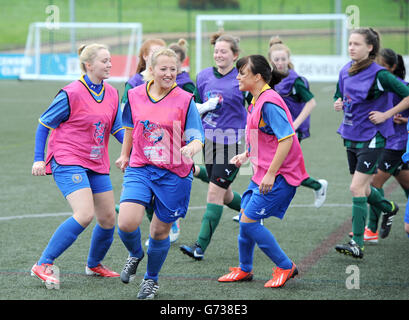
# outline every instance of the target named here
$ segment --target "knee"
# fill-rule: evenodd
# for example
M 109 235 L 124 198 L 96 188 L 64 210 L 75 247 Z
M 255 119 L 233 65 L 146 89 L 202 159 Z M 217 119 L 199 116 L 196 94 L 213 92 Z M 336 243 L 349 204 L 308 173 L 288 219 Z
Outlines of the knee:
M 117 224 L 119 229 L 125 232 L 132 232 L 136 230 L 139 226 L 138 222 L 136 221 L 134 217 L 128 215 L 120 212 L 118 216 L 118 222 Z
M 139 227 L 142 222 L 145 212 L 145 207 L 141 205 L 127 202 L 125 203 L 121 203 L 119 212 L 118 217 L 118 228 L 125 232 L 133 232 Z M 114 216 L 115 219 L 115 213 Z
M 98 222 L 102 228 L 106 229 L 110 229 L 114 227 L 115 225 L 116 219 L 115 219 L 116 217 L 114 212 L 106 212 L 105 214 L 97 218 Z
M 358 185 L 352 184 L 350 186 L 350 191 L 352 196 L 355 197 L 364 197 L 366 194 L 366 189 L 363 187 Z
M 211 183 L 209 185 L 207 197 L 207 202 L 209 203 L 213 203 L 223 205 L 224 203 L 225 196 L 226 192 L 226 190 Z
M 75 211 L 73 215 L 73 216 L 76 220 L 81 225 L 85 228 L 91 223 L 94 217 L 94 215 L 93 211 Z
M 172 223 L 168 225 L 164 226 L 166 225 L 159 224 L 154 222 L 155 223 L 151 223 L 150 230 L 150 235 L 152 239 L 158 240 L 162 240 L 166 239 L 169 235 L 170 230 Z
M 134 220 L 135 219 L 129 219 L 126 217 L 119 215 L 118 218 L 118 229 L 120 229 L 120 230 L 128 233 L 131 232 L 135 231 L 139 226 Z
M 224 201 L 224 204 L 228 204 L 231 203 L 234 197 L 233 191 L 230 188 L 226 190 L 223 201 Z

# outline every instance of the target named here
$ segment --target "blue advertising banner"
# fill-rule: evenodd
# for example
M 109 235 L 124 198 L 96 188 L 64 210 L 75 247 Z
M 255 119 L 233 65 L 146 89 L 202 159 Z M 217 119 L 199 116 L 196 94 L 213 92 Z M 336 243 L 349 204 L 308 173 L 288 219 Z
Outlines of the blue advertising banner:
M 80 74 L 78 60 L 78 56 L 75 54 L 41 54 L 38 62 L 34 57 L 24 57 L 24 54 L 16 54 L 0 53 L 0 79 L 16 79 L 25 69 L 25 73 L 34 73 L 44 75 L 61 75 Z M 37 67 L 39 72 L 35 72 Z
M 24 67 L 32 64 L 32 58 L 25 58 L 23 54 L 16 54 L 0 53 L 0 79 L 13 79 L 18 78 L 18 75 L 23 71 Z

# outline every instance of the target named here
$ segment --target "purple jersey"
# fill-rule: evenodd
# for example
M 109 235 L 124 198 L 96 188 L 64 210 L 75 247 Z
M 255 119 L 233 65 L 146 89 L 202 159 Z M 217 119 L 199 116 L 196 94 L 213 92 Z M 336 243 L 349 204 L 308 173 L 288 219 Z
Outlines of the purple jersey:
M 193 84 L 194 86 L 194 82 L 191 79 L 188 73 L 184 71 L 180 73 L 179 73 L 176 78 L 176 82 L 179 87 L 183 88 L 183 86 L 189 83 Z
M 236 79 L 238 72 L 235 67 L 227 74 L 219 78 L 215 76 L 213 67 L 209 67 L 201 71 L 197 77 L 197 90 L 200 96 L 202 102 L 206 102 L 210 98 L 215 97 L 219 97 L 219 103 L 216 109 L 206 113 L 201 117 L 206 138 L 215 142 L 223 144 L 232 144 L 238 142 L 244 135 L 244 131 L 246 124 L 246 119 L 247 113 L 244 104 L 244 99 L 243 94 L 239 89 L 238 79 Z
M 128 84 L 132 86 L 133 88 L 142 84 L 146 82 L 143 80 L 143 76 L 139 73 L 136 73 L 135 75 L 131 77 L 128 81 Z
M 399 124 L 393 123 L 394 129 L 395 129 L 395 133 L 389 137 L 386 142 L 385 149 L 398 150 L 405 150 L 408 138 L 406 124 Z M 395 106 L 402 100 L 399 96 L 392 92 L 388 92 L 391 100 L 391 107 Z M 404 117 L 409 118 L 409 108 L 400 113 Z M 408 83 L 398 77 L 395 77 L 400 81 L 408 87 Z
M 367 68 L 354 75 L 349 75 L 348 70 L 351 66 L 352 62 L 348 62 L 342 69 L 339 76 L 339 88 L 343 98 L 343 104 L 344 118 L 337 132 L 345 139 L 356 141 L 370 141 L 379 131 L 385 139 L 389 137 L 394 133 L 393 122 L 391 118 L 382 123 L 377 125 L 372 123 L 369 119 L 369 111 L 375 111 L 384 112 L 390 108 L 389 99 L 389 95 L 385 93 L 381 95 L 376 99 L 371 100 L 367 100 L 368 93 L 376 80 L 377 73 L 381 70 L 385 69 L 374 62 Z
M 289 73 L 287 77 L 281 80 L 282 81 L 274 86 L 274 90 L 282 97 L 289 109 L 292 117 L 293 122 L 297 118 L 303 109 L 306 103 L 303 101 L 299 101 L 293 96 L 292 92 L 296 79 L 301 78 L 308 90 L 309 86 L 307 79 L 298 75 L 293 69 L 289 69 Z M 310 116 L 308 116 L 302 124 L 297 128 L 297 132 L 301 133 L 303 139 L 310 137 L 309 127 L 310 129 Z

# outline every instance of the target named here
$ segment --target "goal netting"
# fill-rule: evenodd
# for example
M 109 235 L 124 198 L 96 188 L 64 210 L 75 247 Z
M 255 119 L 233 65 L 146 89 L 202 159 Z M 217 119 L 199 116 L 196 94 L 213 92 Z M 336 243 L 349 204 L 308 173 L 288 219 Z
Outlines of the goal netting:
M 348 35 L 348 17 L 343 14 L 280 14 L 262 15 L 197 15 L 196 20 L 196 73 L 206 67 L 214 65 L 213 58 L 213 48 L 210 44 L 210 38 L 212 34 L 221 30 L 240 39 L 241 56 L 253 54 L 261 54 L 267 57 L 270 37 L 279 36 L 291 51 L 291 59 L 297 72 L 306 77 L 310 81 L 337 81 L 340 68 L 348 61 L 347 49 Z
M 55 25 L 50 25 L 49 23 L 35 22 L 30 25 L 25 48 L 25 61 L 27 61 L 20 75 L 20 79 L 25 80 L 73 80 L 78 79 L 81 73 L 78 56 L 78 48 L 83 44 L 100 43 L 108 46 L 111 54 L 112 62 L 111 77 L 107 80 L 112 81 L 125 82 L 135 72 L 137 60 L 137 56 L 142 42 L 142 23 L 83 23 L 79 22 L 59 23 Z

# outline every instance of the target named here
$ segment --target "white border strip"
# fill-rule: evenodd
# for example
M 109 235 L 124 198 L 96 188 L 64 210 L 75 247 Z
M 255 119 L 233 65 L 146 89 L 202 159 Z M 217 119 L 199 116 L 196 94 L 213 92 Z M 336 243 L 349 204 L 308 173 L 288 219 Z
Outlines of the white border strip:
M 72 215 L 72 212 L 61 212 L 59 213 L 50 213 L 34 214 L 18 215 L 12 216 L 0 217 L 0 221 L 5 221 L 22 219 L 31 218 L 42 218 L 51 217 L 68 216 Z M 290 208 L 314 208 L 313 204 L 307 205 L 309 204 L 292 204 L 294 205 L 290 205 Z M 351 204 L 324 204 L 323 207 L 350 207 L 353 205 Z M 188 209 L 189 210 L 202 210 L 206 209 L 206 206 L 193 206 Z

